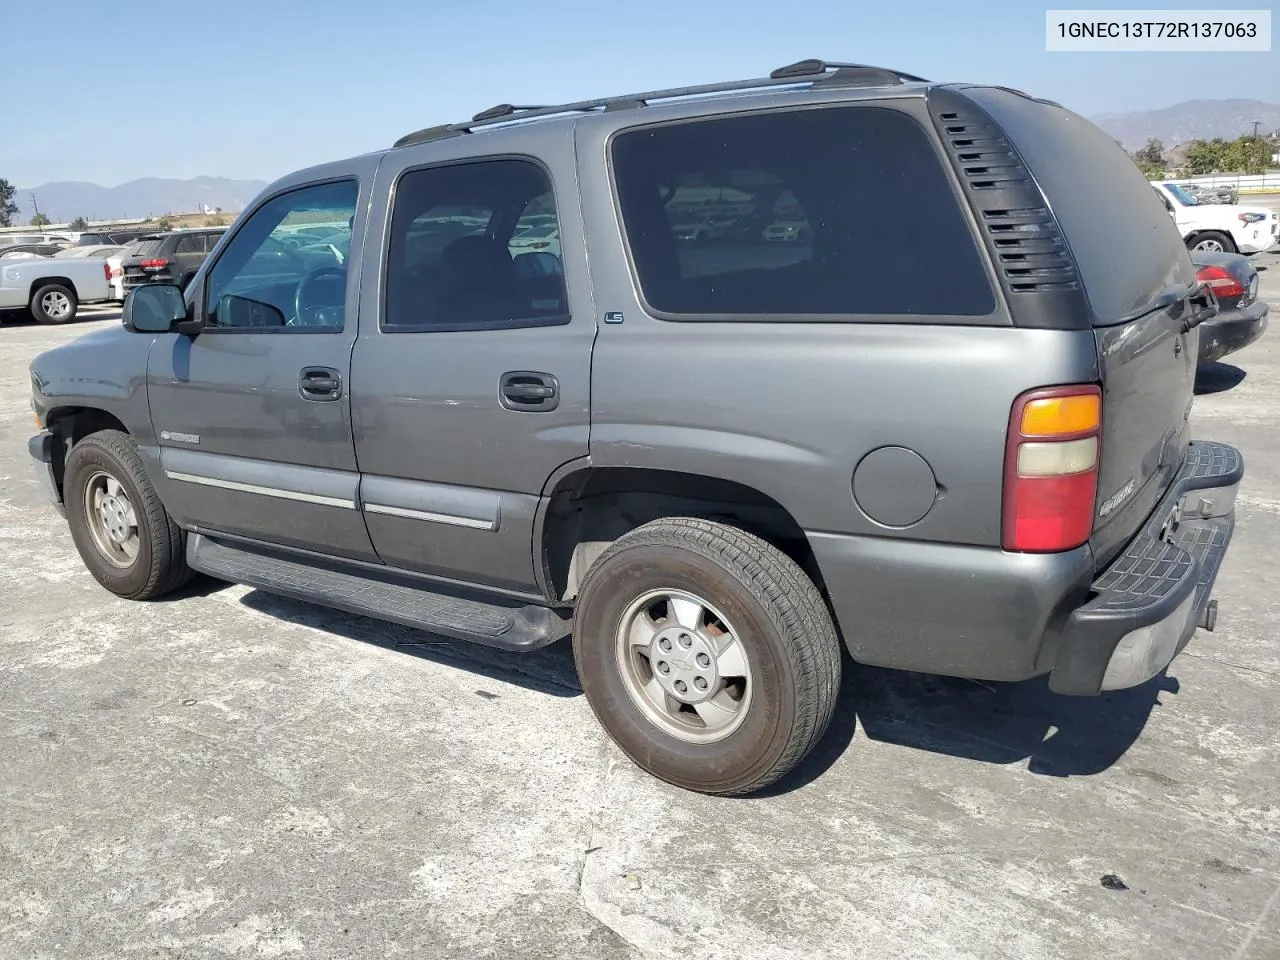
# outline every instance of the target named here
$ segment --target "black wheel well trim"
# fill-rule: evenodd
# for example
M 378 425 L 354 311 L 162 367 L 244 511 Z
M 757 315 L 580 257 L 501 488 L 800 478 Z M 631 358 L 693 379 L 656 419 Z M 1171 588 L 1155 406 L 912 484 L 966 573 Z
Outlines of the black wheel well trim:
M 600 543 L 597 554 L 624 533 L 653 520 L 667 517 L 696 515 L 706 519 L 730 523 L 773 544 L 797 562 L 822 593 L 826 589 L 804 530 L 782 503 L 757 488 L 730 479 L 662 469 L 595 465 L 588 456 L 565 463 L 550 476 L 540 497 L 534 521 L 532 546 L 535 578 L 547 601 L 556 606 L 572 606 L 583 570 L 570 575 L 579 546 Z M 592 523 L 598 532 L 602 523 L 615 526 L 603 541 L 592 539 Z M 556 508 L 570 507 L 569 515 L 557 517 Z M 661 509 L 665 504 L 672 508 L 685 505 L 694 509 Z M 700 486 L 708 495 L 698 496 Z M 592 511 L 584 520 L 583 510 Z M 627 505 L 639 508 L 628 512 Z
M 111 429 L 130 435 L 130 431 L 120 419 L 109 412 L 97 407 L 73 404 L 51 408 L 44 417 L 45 429 L 49 431 L 62 448 L 62 456 L 53 458 L 55 481 L 61 494 L 65 471 L 65 464 L 73 446 L 92 434 Z

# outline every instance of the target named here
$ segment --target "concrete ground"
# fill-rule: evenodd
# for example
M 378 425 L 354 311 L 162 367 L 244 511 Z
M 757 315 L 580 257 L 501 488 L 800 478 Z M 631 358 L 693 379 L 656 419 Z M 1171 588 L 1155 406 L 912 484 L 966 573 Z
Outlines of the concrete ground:
M 1158 679 L 1139 689 L 1083 701 L 1051 696 L 1042 682 L 996 685 L 849 667 L 835 726 L 807 765 L 766 797 L 730 800 L 687 794 L 640 773 L 603 736 L 584 701 L 565 645 L 529 656 L 500 654 L 234 587 L 205 584 L 172 601 L 140 606 L 111 598 L 84 571 L 62 522 L 45 504 L 28 463 L 27 363 L 37 352 L 118 319 L 114 313 L 64 329 L 6 325 L 0 342 L 0 957 L 250 957 L 765 958 L 1280 958 L 1280 560 L 1280 335 L 1273 329 L 1258 344 L 1205 371 L 1194 415 L 1198 435 L 1238 444 L 1248 461 L 1235 543 L 1219 579 L 1220 620 Z M 1280 255 L 1258 258 L 1274 318 L 1280 311 Z

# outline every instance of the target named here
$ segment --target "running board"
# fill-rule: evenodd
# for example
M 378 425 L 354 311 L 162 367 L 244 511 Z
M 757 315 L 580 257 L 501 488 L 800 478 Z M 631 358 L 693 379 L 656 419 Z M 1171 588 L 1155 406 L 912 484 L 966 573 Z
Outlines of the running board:
M 192 533 L 188 536 L 187 563 L 191 568 L 215 578 L 254 587 L 270 593 L 391 622 L 456 639 L 516 651 L 529 651 L 548 645 L 570 634 L 571 623 L 546 607 L 506 605 L 460 597 L 303 562 Z

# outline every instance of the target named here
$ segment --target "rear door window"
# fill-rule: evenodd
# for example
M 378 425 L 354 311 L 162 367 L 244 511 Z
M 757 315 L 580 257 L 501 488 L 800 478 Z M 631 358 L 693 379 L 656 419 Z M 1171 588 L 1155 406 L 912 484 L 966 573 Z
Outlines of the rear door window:
M 672 319 L 725 318 L 983 317 L 995 310 L 994 296 L 979 250 L 956 194 L 924 129 L 908 114 L 883 107 L 851 106 L 752 114 L 639 128 L 616 135 L 611 148 L 614 177 L 628 244 L 644 299 L 652 313 Z

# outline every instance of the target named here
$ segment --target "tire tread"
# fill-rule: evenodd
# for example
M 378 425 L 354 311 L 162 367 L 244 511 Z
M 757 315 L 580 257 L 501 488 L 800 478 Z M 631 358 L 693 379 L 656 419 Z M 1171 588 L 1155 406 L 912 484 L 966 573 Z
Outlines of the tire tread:
M 133 438 L 118 430 L 106 429 L 91 434 L 77 443 L 72 452 L 88 444 L 103 450 L 123 464 L 140 495 L 141 502 L 136 507 L 145 514 L 148 528 L 151 532 L 151 564 L 144 586 L 121 596 L 133 600 L 150 600 L 171 592 L 186 584 L 195 575 L 185 562 L 186 533 L 169 515 L 149 479 Z
M 674 546 L 714 562 L 740 582 L 744 589 L 762 603 L 771 620 L 779 627 L 783 648 L 797 679 L 796 714 L 786 746 L 773 764 L 748 782 L 716 792 L 722 795 L 744 795 L 762 790 L 790 771 L 811 751 L 829 727 L 837 703 L 841 672 L 840 642 L 824 600 L 814 583 L 790 557 L 768 542 L 737 527 L 696 517 L 674 517 L 651 521 L 627 533 L 608 547 L 593 564 L 593 570 L 628 550 L 642 546 Z M 590 570 L 582 593 L 590 589 Z

